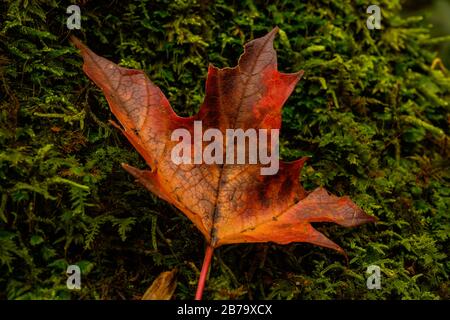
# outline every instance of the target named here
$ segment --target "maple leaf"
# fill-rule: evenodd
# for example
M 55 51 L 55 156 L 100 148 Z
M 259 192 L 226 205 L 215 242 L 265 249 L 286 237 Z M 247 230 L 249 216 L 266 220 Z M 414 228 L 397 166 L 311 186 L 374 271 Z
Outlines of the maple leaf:
M 141 170 L 123 163 L 124 168 L 153 193 L 179 208 L 195 225 L 204 236 L 208 244 L 197 290 L 196 299 L 200 299 L 214 248 L 227 244 L 253 242 L 274 242 L 280 244 L 295 242 L 306 242 L 333 249 L 345 254 L 340 247 L 312 227 L 311 222 L 333 222 L 346 227 L 356 226 L 363 223 L 375 221 L 374 217 L 368 216 L 347 197 L 336 197 L 320 187 L 308 193 L 300 183 L 300 173 L 307 157 L 289 163 L 280 161 L 278 174 L 264 176 L 259 172 L 263 164 L 223 164 L 187 163 L 175 164 L 171 157 L 171 150 L 179 143 L 171 139 L 172 131 L 183 128 L 194 134 L 194 121 L 202 121 L 203 129 L 216 128 L 224 133 L 228 129 L 279 129 L 281 125 L 281 108 L 302 76 L 304 71 L 290 74 L 282 73 L 277 70 L 277 56 L 272 44 L 278 28 L 264 36 L 247 43 L 236 67 L 219 69 L 211 64 L 208 69 L 205 98 L 197 115 L 184 118 L 176 115 L 162 91 L 147 78 L 143 71 L 123 68 L 106 59 L 96 55 L 76 38 L 71 39 L 80 50 L 84 60 L 83 70 L 103 91 L 113 113 L 121 124 L 117 126 L 147 162 L 152 170 Z

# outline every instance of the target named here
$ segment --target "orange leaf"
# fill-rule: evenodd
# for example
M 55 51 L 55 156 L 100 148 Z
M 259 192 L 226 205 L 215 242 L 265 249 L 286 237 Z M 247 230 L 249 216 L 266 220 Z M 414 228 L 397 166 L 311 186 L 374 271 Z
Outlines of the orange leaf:
M 152 284 L 146 291 L 142 297 L 142 300 L 170 300 L 172 297 L 177 285 L 176 278 L 177 269 L 172 270 L 163 272 L 154 280 Z
M 103 91 L 114 114 L 120 122 L 122 131 L 135 148 L 145 159 L 151 170 L 140 170 L 126 164 L 122 166 L 149 190 L 179 208 L 196 226 L 206 239 L 211 250 L 225 244 L 248 242 L 272 242 L 283 244 L 294 242 L 307 242 L 344 252 L 341 248 L 311 226 L 311 222 L 334 222 L 346 227 L 355 226 L 376 220 L 359 209 L 348 197 L 340 198 L 329 194 L 325 189 L 319 188 L 311 192 L 305 191 L 298 180 L 306 158 L 291 162 L 280 161 L 277 174 L 262 175 L 262 168 L 268 167 L 259 159 L 255 164 L 215 163 L 208 164 L 195 161 L 196 148 L 203 150 L 210 144 L 197 130 L 196 125 L 201 121 L 202 130 L 217 129 L 226 137 L 229 129 L 255 130 L 268 129 L 266 145 L 259 145 L 267 155 L 275 150 L 270 143 L 276 138 L 274 129 L 280 129 L 282 108 L 304 71 L 291 74 L 282 73 L 277 70 L 277 56 L 272 44 L 278 28 L 264 36 L 247 43 L 236 67 L 220 69 L 209 65 L 205 99 L 197 115 L 185 118 L 176 115 L 161 90 L 150 81 L 142 71 L 123 68 L 93 53 L 76 38 L 72 39 L 84 58 L 84 71 Z M 180 143 L 171 139 L 174 130 L 183 128 L 194 139 L 188 142 L 189 150 L 194 150 L 190 163 L 174 163 L 171 151 Z M 232 150 L 238 153 L 236 144 Z M 229 151 L 223 147 L 217 151 Z M 207 268 L 202 277 L 206 277 Z

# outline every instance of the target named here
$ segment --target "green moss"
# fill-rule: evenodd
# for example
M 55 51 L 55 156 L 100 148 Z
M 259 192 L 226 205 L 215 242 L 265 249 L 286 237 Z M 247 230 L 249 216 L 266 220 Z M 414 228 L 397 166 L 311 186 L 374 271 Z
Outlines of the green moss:
M 235 65 L 244 42 L 264 34 L 277 24 L 282 29 L 276 43 L 281 71 L 290 72 L 305 69 L 305 74 L 283 111 L 282 155 L 285 160 L 307 155 L 312 157 L 301 176 L 307 190 L 322 184 L 338 195 L 349 194 L 359 206 L 380 219 L 378 224 L 349 229 L 324 224 L 317 227 L 347 251 L 350 259 L 348 266 L 343 257 L 329 250 L 304 244 L 280 246 L 270 244 L 226 246 L 217 250 L 205 298 L 359 299 L 449 299 L 449 210 L 448 114 L 450 98 L 450 79 L 448 71 L 430 67 L 437 56 L 427 26 L 418 18 L 401 18 L 399 1 L 380 0 L 383 13 L 382 30 L 366 29 L 366 1 L 277 1 L 269 6 L 263 1 L 212 2 L 180 1 L 87 1 L 81 6 L 82 28 L 77 34 L 97 53 L 128 67 L 142 68 L 165 93 L 178 113 L 186 116 L 196 112 L 202 100 L 208 62 L 221 67 Z M 190 222 L 178 211 L 141 188 L 120 167 L 121 161 L 144 168 L 144 162 L 122 135 L 108 123 L 111 114 L 103 96 L 81 71 L 81 58 L 67 40 L 69 32 L 65 27 L 67 3 L 52 1 L 9 1 L 0 3 L 0 181 L 0 298 L 114 299 L 138 297 L 160 272 L 175 267 L 179 269 L 176 299 L 192 299 L 203 254 L 203 239 Z M 68 291 L 65 285 L 67 264 L 79 264 L 83 272 L 82 291 Z M 382 272 L 382 290 L 366 289 L 366 267 L 372 264 L 380 265 Z

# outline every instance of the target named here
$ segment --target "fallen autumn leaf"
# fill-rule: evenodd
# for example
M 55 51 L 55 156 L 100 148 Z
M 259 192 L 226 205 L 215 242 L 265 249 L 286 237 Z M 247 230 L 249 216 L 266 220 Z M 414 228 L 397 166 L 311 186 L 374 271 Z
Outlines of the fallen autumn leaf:
M 280 162 L 278 174 L 272 175 L 260 175 L 261 164 L 193 164 L 175 164 L 171 159 L 171 151 L 178 142 L 170 140 L 173 130 L 184 128 L 193 134 L 195 121 L 202 121 L 202 127 L 218 129 L 224 133 L 228 129 L 281 129 L 281 108 L 302 76 L 304 71 L 290 74 L 282 73 L 277 70 L 277 57 L 272 42 L 279 28 L 275 28 L 265 36 L 251 41 L 245 45 L 245 50 L 236 67 L 220 69 L 209 65 L 205 99 L 197 115 L 184 118 L 176 115 L 162 91 L 146 77 L 143 71 L 123 68 L 95 54 L 73 36 L 72 41 L 81 51 L 84 61 L 84 71 L 103 91 L 113 112 L 122 126 L 116 125 L 145 159 L 151 170 L 141 170 L 123 163 L 124 168 L 153 193 L 176 206 L 193 222 L 206 239 L 207 248 L 195 298 L 200 300 L 214 249 L 225 244 L 257 242 L 272 242 L 283 244 L 294 242 L 306 242 L 333 249 L 345 255 L 341 248 L 311 226 L 311 222 L 333 222 L 346 227 L 356 226 L 368 222 L 372 222 L 376 219 L 366 214 L 352 202 L 350 198 L 331 195 L 324 189 L 320 187 L 310 192 L 305 190 L 300 183 L 299 176 L 306 159 L 302 158 L 292 162 Z

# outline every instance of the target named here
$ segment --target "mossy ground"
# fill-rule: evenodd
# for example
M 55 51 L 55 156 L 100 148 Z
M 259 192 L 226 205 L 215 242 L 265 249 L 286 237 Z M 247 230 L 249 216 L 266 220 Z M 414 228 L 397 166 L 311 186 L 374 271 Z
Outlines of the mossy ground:
M 286 104 L 283 114 L 282 157 L 288 160 L 307 154 L 311 159 L 300 177 L 308 190 L 320 185 L 338 195 L 347 194 L 367 212 L 380 218 L 380 223 L 350 229 L 320 223 L 318 228 L 345 249 L 349 256 L 349 264 L 337 253 L 307 244 L 277 245 L 270 244 L 225 246 L 216 251 L 204 298 L 233 299 L 449 299 L 449 134 L 450 73 L 437 62 L 436 43 L 449 38 L 431 39 L 427 26 L 418 17 L 401 18 L 399 0 L 379 0 L 383 13 L 382 30 L 367 30 L 366 25 L 368 2 L 363 0 L 277 1 L 88 1 L 80 1 L 83 28 L 75 33 L 97 53 L 125 66 L 143 69 L 168 97 L 178 113 L 184 116 L 195 113 L 202 101 L 208 62 L 220 67 L 234 66 L 245 42 L 278 26 L 282 29 L 276 40 L 280 70 L 286 72 L 305 69 L 305 75 Z M 82 60 L 68 40 L 66 1 L 17 1 L 0 2 L 0 299 L 131 299 L 140 297 L 159 273 L 177 267 L 179 272 L 175 299 L 192 299 L 204 251 L 204 241 L 192 224 L 176 209 L 143 189 L 119 166 L 122 161 L 144 169 L 144 162 L 120 133 L 107 122 L 112 117 L 102 93 L 86 78 L 81 69 Z M 66 266 L 77 263 L 82 269 L 82 290 L 70 292 L 66 287 Z M 367 290 L 365 269 L 371 264 L 380 265 L 382 273 L 381 290 Z

